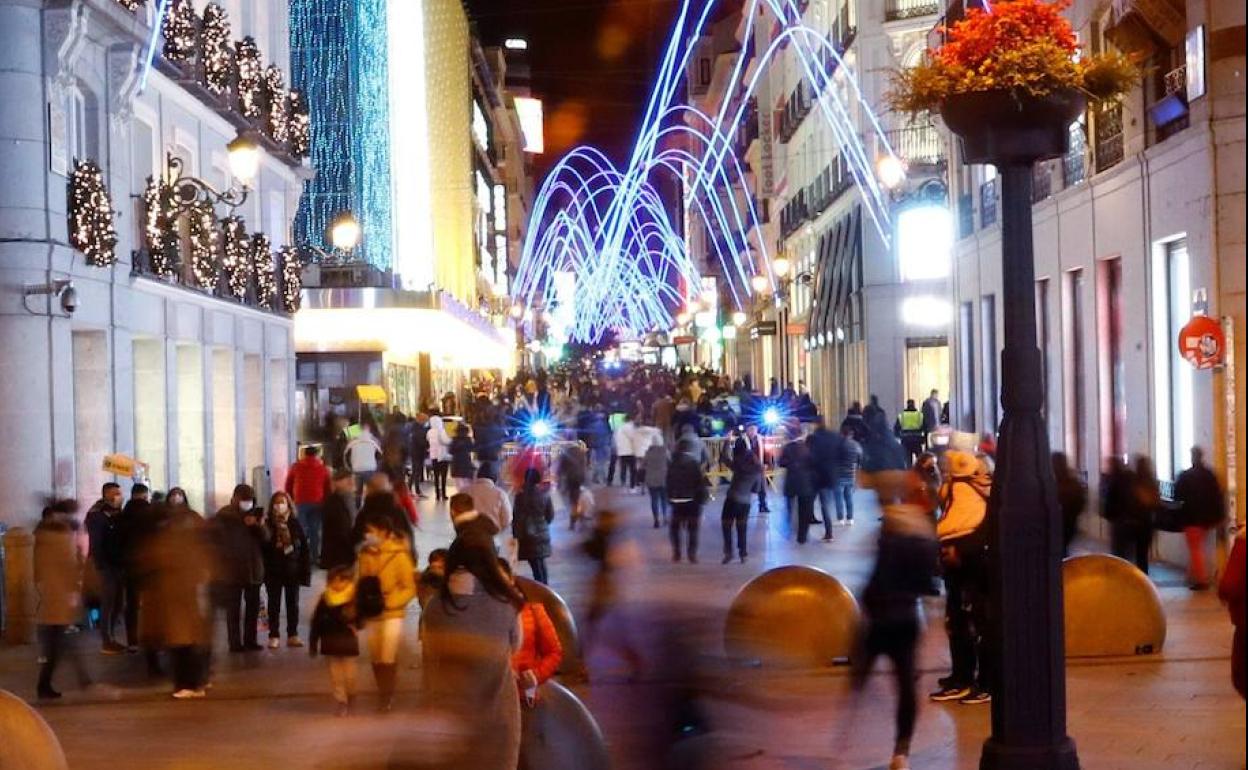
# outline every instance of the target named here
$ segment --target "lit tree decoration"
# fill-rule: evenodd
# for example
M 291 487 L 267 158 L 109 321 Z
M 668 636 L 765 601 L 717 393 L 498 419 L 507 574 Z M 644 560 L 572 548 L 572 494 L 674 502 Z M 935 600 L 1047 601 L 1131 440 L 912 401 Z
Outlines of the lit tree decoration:
M 268 239 L 263 234 L 257 233 L 251 237 L 251 257 L 256 280 L 256 298 L 261 307 L 268 309 L 273 309 L 277 292 L 275 266 Z
M 115 247 L 117 242 L 117 236 L 114 224 L 115 213 L 100 168 L 92 160 L 76 161 L 69 183 L 68 222 L 70 243 L 85 255 L 88 264 L 98 267 L 112 266 L 116 261 Z
M 168 277 L 175 275 L 180 264 L 179 241 L 172 205 L 172 188 L 155 178 L 149 177 L 142 199 L 144 211 L 144 244 L 148 253 L 150 269 L 159 276 Z
M 288 313 L 293 313 L 299 310 L 301 301 L 302 264 L 296 249 L 289 247 L 279 249 L 278 256 L 281 267 L 282 289 L 282 307 Z
M 161 31 L 165 41 L 163 51 L 164 57 L 170 61 L 179 64 L 189 62 L 194 56 L 198 47 L 198 42 L 200 21 L 191 0 L 171 0 L 171 4 L 164 19 Z
M 285 143 L 289 136 L 289 119 L 287 93 L 282 70 L 276 64 L 271 64 L 265 69 L 263 79 L 263 97 L 267 112 L 265 130 L 276 142 Z
M 254 39 L 246 36 L 236 44 L 237 84 L 238 107 L 243 116 L 250 118 L 258 118 L 262 116 L 263 80 L 264 75 L 260 51 Z
M 231 216 L 222 221 L 222 267 L 226 275 L 229 293 L 238 300 L 245 299 L 249 285 L 252 271 L 250 245 L 243 220 L 236 216 Z
M 211 3 L 204 9 L 202 35 L 202 59 L 204 84 L 210 92 L 219 95 L 225 94 L 229 90 L 233 71 L 233 61 L 234 55 L 230 35 L 230 25 L 227 12 L 219 4 Z
M 114 0 L 127 11 L 134 12 L 141 8 L 146 4 L 146 0 Z
M 212 203 L 205 201 L 198 201 L 191 208 L 187 215 L 190 247 L 191 270 L 196 287 L 206 290 L 211 290 L 216 286 L 218 273 L 217 252 L 220 235 Z
M 306 101 L 302 93 L 293 89 L 289 93 L 290 98 L 289 117 L 289 142 L 291 154 L 295 157 L 300 159 L 307 156 L 311 148 L 310 115 Z

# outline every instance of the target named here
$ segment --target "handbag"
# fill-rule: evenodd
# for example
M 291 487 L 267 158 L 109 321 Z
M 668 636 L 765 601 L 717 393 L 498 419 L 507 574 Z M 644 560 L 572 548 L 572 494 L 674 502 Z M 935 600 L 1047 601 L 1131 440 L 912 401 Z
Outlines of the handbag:
M 385 610 L 385 600 L 379 575 L 363 575 L 357 580 L 356 589 L 356 607 L 357 615 L 360 620 L 369 620 L 380 616 Z M 378 573 L 382 572 L 394 557 L 393 555 L 379 567 Z

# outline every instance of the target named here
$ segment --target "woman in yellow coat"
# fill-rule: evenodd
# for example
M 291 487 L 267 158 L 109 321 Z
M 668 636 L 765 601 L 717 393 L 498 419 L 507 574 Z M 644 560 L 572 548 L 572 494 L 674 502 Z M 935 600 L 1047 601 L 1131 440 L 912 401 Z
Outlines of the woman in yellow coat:
M 379 612 L 366 620 L 365 630 L 370 659 L 379 694 L 379 710 L 388 711 L 392 705 L 397 679 L 397 658 L 407 606 L 416 595 L 415 567 L 407 537 L 396 531 L 390 521 L 377 520 L 367 523 L 358 563 L 359 585 L 366 586 L 375 581 L 380 593 Z M 377 592 L 367 589 L 360 592 L 363 596 Z

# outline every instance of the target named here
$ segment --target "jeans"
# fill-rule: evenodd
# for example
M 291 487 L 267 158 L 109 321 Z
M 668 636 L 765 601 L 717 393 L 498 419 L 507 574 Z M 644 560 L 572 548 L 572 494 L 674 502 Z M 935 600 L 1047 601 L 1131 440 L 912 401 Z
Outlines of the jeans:
M 768 482 L 765 473 L 758 482 L 757 493 L 760 513 L 764 513 L 769 512 L 767 501 Z
M 299 610 L 299 584 L 284 584 L 280 581 L 266 582 L 267 602 L 267 613 L 270 638 L 279 638 L 282 600 L 285 600 L 287 618 L 286 627 L 287 638 L 298 636 Z
M 894 754 L 908 755 L 917 717 L 916 668 L 916 649 L 920 634 L 918 619 L 907 619 L 884 622 L 870 622 L 867 630 L 860 642 L 860 652 L 853 657 L 852 683 L 857 690 L 863 686 L 876 658 L 882 655 L 891 659 L 897 689 L 898 701 L 895 719 L 895 739 Z
M 612 448 L 609 458 L 607 469 L 606 482 L 606 486 L 611 486 L 614 482 L 615 475 L 618 457 Z
M 77 648 L 75 639 L 67 637 L 65 625 L 37 625 L 37 634 L 42 662 L 38 677 L 38 691 L 42 693 L 53 690 L 52 679 L 62 657 L 67 655 L 76 671 L 80 687 L 85 688 L 92 683 L 84 660 Z
M 534 581 L 544 585 L 548 583 L 548 573 L 544 558 L 527 559 L 529 564 Z
M 817 490 L 817 497 L 821 516 L 825 532 L 825 539 L 832 539 L 832 517 L 834 510 L 835 487 L 822 487 Z
M 260 598 L 260 585 L 224 584 L 217 588 L 218 604 L 223 608 L 226 620 L 228 646 L 234 652 L 246 646 L 256 646 Z M 243 606 L 242 614 L 240 619 L 240 602 Z
M 796 512 L 797 520 L 796 524 L 797 530 L 797 535 L 796 539 L 799 544 L 807 543 L 809 529 L 814 517 L 815 497 L 812 495 L 791 497 L 786 499 L 788 510 L 788 518 L 792 517 L 793 513 Z
M 447 492 L 447 482 L 449 471 L 449 461 L 434 461 L 432 464 L 432 473 L 436 500 L 445 500 L 449 499 Z
M 696 501 L 686 501 L 684 502 L 672 502 L 672 512 L 669 533 L 674 558 L 678 559 L 682 556 L 682 538 L 686 544 L 685 551 L 690 561 L 696 561 L 698 546 L 701 509 L 701 504 Z
M 620 474 L 620 483 L 621 487 L 627 486 L 631 489 L 637 486 L 638 481 L 637 477 L 636 456 L 619 456 Z
M 591 449 L 592 467 L 592 480 L 596 483 L 601 483 L 606 477 L 607 470 L 611 460 L 611 453 L 609 449 L 605 447 Z
M 853 496 L 855 488 L 855 481 L 852 477 L 848 479 L 840 479 L 833 483 L 833 499 L 835 504 L 837 521 L 853 521 L 854 515 L 854 507 Z
M 115 568 L 96 565 L 100 583 L 100 625 L 102 642 L 106 644 L 115 642 L 115 634 L 124 609 L 124 599 L 125 583 L 121 571 Z
M 662 524 L 669 514 L 669 506 L 667 498 L 667 491 L 665 486 L 648 486 L 650 497 L 650 504 L 651 510 L 654 520 L 656 526 Z
M 319 561 L 323 520 L 323 511 L 321 503 L 303 503 L 296 505 L 297 517 L 304 529 L 308 540 L 308 546 L 312 555 L 314 565 Z
M 723 539 L 724 557 L 729 559 L 733 553 L 732 542 L 733 532 L 735 529 L 737 544 L 737 552 L 740 558 L 744 559 L 748 556 L 747 539 L 747 526 L 750 504 L 732 501 L 731 497 L 727 497 L 724 502 L 721 518 L 721 523 Z

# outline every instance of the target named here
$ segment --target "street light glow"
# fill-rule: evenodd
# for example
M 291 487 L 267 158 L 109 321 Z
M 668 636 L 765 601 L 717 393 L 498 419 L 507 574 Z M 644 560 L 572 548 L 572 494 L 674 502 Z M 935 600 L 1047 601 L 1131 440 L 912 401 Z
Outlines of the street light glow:
M 903 323 L 912 326 L 930 328 L 946 326 L 951 322 L 953 315 L 953 305 L 945 298 L 929 295 L 908 297 L 901 303 L 901 314 Z
M 357 246 L 360 240 L 361 230 L 359 223 L 351 212 L 344 211 L 336 215 L 330 225 L 330 239 L 334 248 L 342 251 L 349 252 Z
M 877 161 L 877 174 L 882 184 L 889 190 L 894 190 L 901 186 L 907 176 L 907 170 L 904 162 L 894 155 L 886 154 Z
M 732 315 L 732 324 L 737 327 L 744 326 L 748 318 L 746 313 L 742 311 L 735 311 Z
M 952 213 L 946 206 L 933 204 L 907 207 L 898 212 L 896 244 L 902 281 L 934 280 L 946 278 L 951 274 L 953 252 L 955 239 Z
M 782 257 L 777 257 L 773 262 L 773 270 L 776 276 L 780 278 L 786 277 L 790 273 L 791 265 L 789 259 Z
M 250 188 L 256 180 L 259 170 L 261 152 L 258 144 L 246 134 L 241 133 L 227 145 L 228 161 L 231 173 L 235 181 L 244 188 Z
M 762 294 L 766 293 L 770 287 L 770 283 L 766 276 L 758 274 L 751 277 L 751 285 L 755 293 Z

